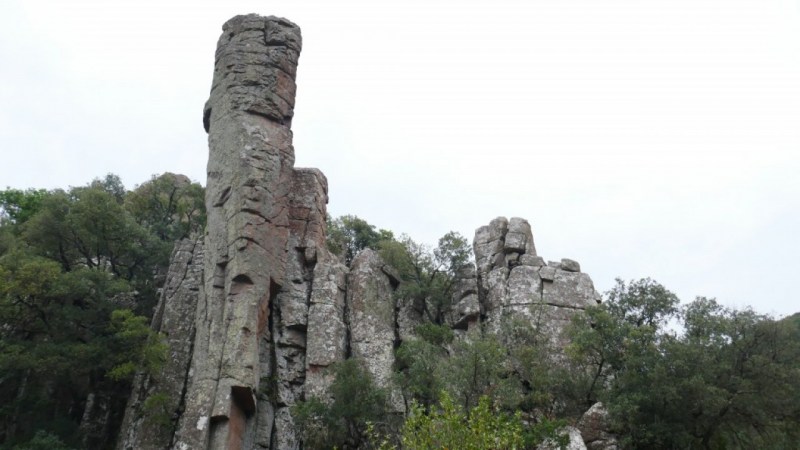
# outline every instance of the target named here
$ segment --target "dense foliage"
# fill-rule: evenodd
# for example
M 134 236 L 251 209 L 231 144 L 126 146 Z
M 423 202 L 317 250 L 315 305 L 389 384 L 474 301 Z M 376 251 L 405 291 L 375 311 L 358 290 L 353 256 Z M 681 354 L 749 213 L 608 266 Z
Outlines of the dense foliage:
M 204 227 L 203 188 L 178 175 L 164 174 L 128 192 L 114 174 L 68 190 L 8 189 L 0 192 L 0 399 L 0 448 L 97 448 L 106 446 L 111 429 L 94 430 L 86 420 L 105 408 L 110 412 L 108 427 L 120 418 L 132 376 L 137 369 L 156 370 L 165 357 L 165 347 L 149 327 L 149 319 L 174 241 Z
M 586 393 L 589 402 L 599 398 L 609 406 L 614 426 L 626 448 L 677 449 L 744 449 L 755 448 L 788 449 L 796 448 L 800 432 L 800 329 L 793 320 L 778 321 L 748 309 L 736 310 L 724 307 L 713 299 L 699 298 L 681 307 L 676 296 L 652 280 L 646 279 L 627 284 L 620 281 L 606 296 L 606 303 L 577 318 L 578 326 L 574 327 L 572 350 L 576 358 L 588 361 L 591 382 Z
M 293 410 L 306 447 L 311 448 L 357 448 L 365 442 L 365 438 L 369 425 L 387 420 L 387 393 L 382 389 L 375 386 L 369 374 L 358 360 L 348 359 L 335 365 L 335 377 L 330 389 L 331 401 L 326 402 L 318 398 L 312 398 L 298 404 Z
M 605 294 L 604 303 L 575 316 L 566 353 L 553 347 L 553 340 L 527 321 L 511 321 L 498 333 L 479 329 L 453 331 L 445 321 L 459 273 L 471 261 L 468 241 L 456 232 L 446 233 L 434 249 L 373 226 L 354 215 L 329 220 L 329 248 L 349 264 L 363 248 L 375 249 L 399 278 L 395 300 L 413 306 L 424 320 L 412 338 L 397 342 L 395 382 L 399 393 L 376 387 L 367 370 L 355 359 L 336 364 L 329 396 L 299 402 L 293 410 L 306 448 L 534 448 L 545 439 L 557 439 L 559 427 L 573 422 L 595 401 L 603 401 L 610 411 L 611 427 L 623 448 L 674 449 L 796 449 L 800 437 L 800 314 L 779 321 L 748 309 L 735 310 L 703 297 L 682 306 L 675 294 L 650 279 L 618 284 Z M 66 190 L 0 190 L 0 399 L 0 449 L 45 449 L 103 448 L 122 412 L 131 377 L 138 370 L 157 370 L 165 357 L 164 344 L 147 326 L 173 242 L 203 230 L 203 189 L 180 176 L 164 174 L 128 192 L 114 175 Z M 388 412 L 398 397 L 406 402 L 406 415 Z M 106 429 L 95 429 L 102 411 L 108 411 Z
M 402 424 L 387 428 L 386 417 L 358 416 L 359 443 L 379 448 L 433 449 L 438 448 L 534 448 L 545 439 L 559 439 L 558 427 L 575 422 L 594 402 L 603 401 L 610 411 L 610 429 L 625 449 L 797 449 L 800 435 L 800 314 L 778 321 L 749 309 L 737 310 L 724 307 L 713 299 L 699 298 L 683 306 L 675 294 L 651 279 L 621 282 L 604 294 L 604 303 L 576 316 L 568 331 L 572 342 L 563 353 L 531 323 L 512 320 L 498 335 L 477 329 L 457 339 L 444 320 L 458 269 L 469 262 L 469 247 L 464 237 L 449 232 L 434 249 L 369 225 L 365 220 L 349 217 L 336 220 L 339 236 L 348 236 L 349 262 L 363 248 L 374 248 L 396 271 L 401 280 L 396 296 L 411 301 L 427 321 L 416 330 L 416 339 L 403 340 L 396 350 L 396 381 L 408 410 Z M 330 404 L 315 398 L 308 404 L 330 413 Z M 335 408 L 350 399 L 333 395 Z M 345 449 L 357 441 L 351 436 L 350 441 L 335 441 Z M 366 396 L 382 402 L 387 393 Z M 365 380 L 356 378 L 357 383 L 377 389 Z M 312 448 L 329 448 L 329 444 L 317 442 Z

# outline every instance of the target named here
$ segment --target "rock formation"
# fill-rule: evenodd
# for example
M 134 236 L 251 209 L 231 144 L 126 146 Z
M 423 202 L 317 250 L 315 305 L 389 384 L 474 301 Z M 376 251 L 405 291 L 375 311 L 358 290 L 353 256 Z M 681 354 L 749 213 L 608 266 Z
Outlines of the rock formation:
M 563 331 L 576 310 L 581 310 L 590 305 L 599 303 L 600 297 L 594 288 L 591 278 L 586 273 L 581 273 L 579 263 L 569 259 L 563 259 L 559 262 L 545 262 L 543 258 L 537 255 L 530 225 L 525 219 L 499 217 L 477 230 L 473 244 L 477 269 L 477 286 L 483 315 L 489 330 L 500 331 L 501 324 L 515 317 L 530 321 L 550 337 L 557 347 L 565 346 Z
M 609 432 L 610 426 L 610 421 L 609 412 L 602 403 L 599 402 L 594 404 L 591 408 L 584 413 L 577 425 L 577 429 L 579 430 L 586 445 L 589 450 L 616 450 L 619 448 L 617 440 L 615 436 Z
M 213 85 L 202 119 L 210 142 L 206 196 L 208 222 L 205 237 L 178 242 L 152 326 L 165 335 L 171 356 L 159 374 L 137 376 L 118 444 L 120 450 L 174 449 L 179 450 L 297 449 L 301 446 L 290 407 L 311 396 L 325 398 L 332 379 L 331 365 L 348 357 L 361 359 L 377 384 L 390 390 L 393 410 L 402 412 L 404 402 L 392 384 L 395 347 L 412 336 L 422 317 L 407 300 L 394 295 L 400 280 L 375 251 L 365 250 L 356 256 L 349 268 L 327 250 L 325 232 L 328 181 L 319 170 L 294 168 L 291 124 L 295 95 L 295 76 L 301 45 L 300 28 L 285 19 L 251 15 L 234 17 L 225 24 L 217 47 Z M 562 327 L 572 314 L 599 299 L 590 279 L 573 260 L 549 263 L 537 256 L 530 224 L 522 218 L 498 218 L 476 231 L 474 246 L 476 266 L 463 268 L 458 276 L 446 322 L 457 331 L 484 327 L 496 331 L 507 317 L 521 317 L 543 327 L 555 342 L 562 342 Z

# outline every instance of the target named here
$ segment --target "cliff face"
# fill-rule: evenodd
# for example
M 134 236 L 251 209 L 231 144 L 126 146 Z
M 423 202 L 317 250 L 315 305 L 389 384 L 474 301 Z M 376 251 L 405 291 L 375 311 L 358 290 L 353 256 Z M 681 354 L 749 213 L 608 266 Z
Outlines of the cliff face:
M 252 15 L 235 17 L 225 24 L 217 48 L 213 87 L 203 115 L 210 144 L 206 196 L 208 219 L 206 235 L 199 240 L 178 242 L 153 325 L 166 335 L 171 355 L 160 374 L 137 377 L 118 444 L 118 449 L 299 449 L 290 406 L 310 396 L 325 397 L 332 378 L 331 365 L 348 357 L 362 358 L 377 384 L 391 389 L 393 408 L 400 413 L 404 403 L 391 378 L 396 344 L 410 337 L 421 319 L 419 313 L 394 294 L 399 282 L 375 251 L 363 250 L 347 268 L 325 246 L 327 182 L 320 170 L 294 168 L 291 125 L 295 94 L 295 75 L 301 45 L 300 28 L 285 19 Z M 522 317 L 548 329 L 555 342 L 561 341 L 561 327 L 573 313 L 598 300 L 590 278 L 571 259 L 549 264 L 536 254 L 530 225 L 524 220 L 499 218 L 477 230 L 474 245 L 477 267 L 465 268 L 459 276 L 447 322 L 458 331 L 482 326 L 497 330 L 506 317 Z

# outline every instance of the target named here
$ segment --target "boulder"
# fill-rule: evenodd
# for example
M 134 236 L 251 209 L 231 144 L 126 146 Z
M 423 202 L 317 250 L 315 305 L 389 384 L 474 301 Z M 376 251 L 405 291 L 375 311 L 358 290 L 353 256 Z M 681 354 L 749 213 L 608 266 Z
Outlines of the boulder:
M 566 258 L 561 259 L 560 267 L 562 270 L 570 272 L 580 272 L 580 264 L 576 261 Z
M 600 401 L 592 405 L 582 416 L 577 425 L 577 427 L 580 431 L 587 448 L 590 450 L 617 450 L 619 447 L 616 437 L 610 431 L 610 419 L 608 411 Z

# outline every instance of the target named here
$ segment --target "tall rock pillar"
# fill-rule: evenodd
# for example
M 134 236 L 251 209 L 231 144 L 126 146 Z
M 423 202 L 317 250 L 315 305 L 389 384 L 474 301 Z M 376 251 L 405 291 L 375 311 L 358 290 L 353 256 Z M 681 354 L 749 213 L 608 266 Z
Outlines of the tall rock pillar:
M 208 134 L 209 153 L 206 205 L 208 217 L 204 263 L 204 283 L 197 308 L 195 348 L 191 370 L 192 382 L 187 393 L 186 407 L 177 431 L 175 448 L 236 450 L 255 447 L 256 440 L 270 440 L 271 424 L 257 423 L 271 421 L 270 414 L 257 414 L 257 409 L 273 411 L 270 405 L 258 405 L 259 391 L 272 370 L 269 352 L 263 348 L 271 343 L 270 310 L 285 282 L 290 222 L 290 195 L 294 180 L 294 153 L 290 126 L 294 108 L 296 68 L 301 47 L 300 28 L 285 19 L 248 15 L 234 17 L 225 24 L 216 50 L 215 67 L 210 97 L 205 106 L 203 123 Z M 256 431 L 267 426 L 267 436 Z
M 234 17 L 225 24 L 217 46 L 213 84 L 202 118 L 210 146 L 206 192 L 207 228 L 202 243 L 175 254 L 170 273 L 176 287 L 162 297 L 156 329 L 176 333 L 167 340 L 170 356 L 160 373 L 138 377 L 117 448 L 121 450 L 248 450 L 252 449 L 293 450 L 300 447 L 291 407 L 309 396 L 324 396 L 332 379 L 331 365 L 347 357 L 347 331 L 345 312 L 347 268 L 325 248 L 327 180 L 320 170 L 294 168 L 291 124 L 295 94 L 295 74 L 301 46 L 300 28 L 285 19 L 251 15 Z M 187 267 L 195 268 L 202 276 L 182 277 Z M 162 324 L 182 324 L 167 330 Z M 153 414 L 154 404 L 162 415 Z

